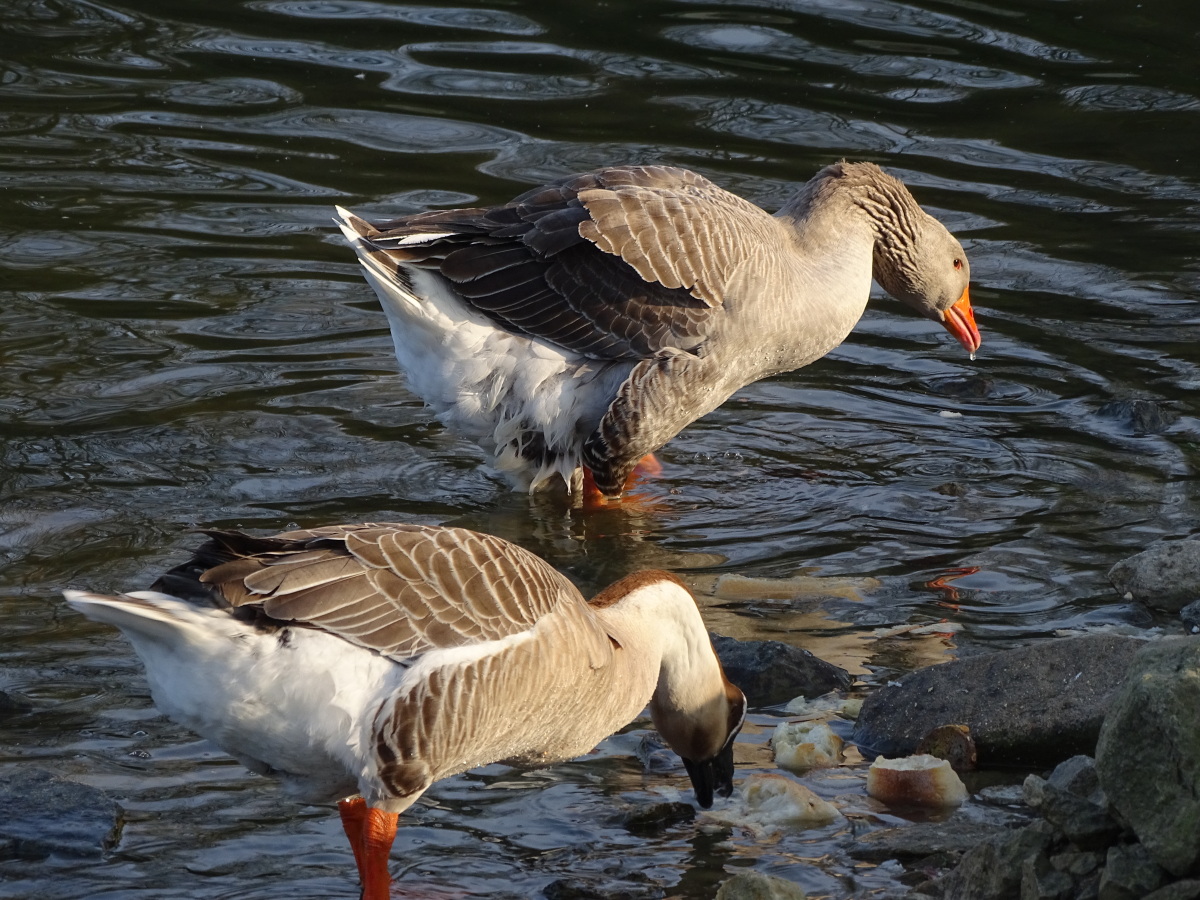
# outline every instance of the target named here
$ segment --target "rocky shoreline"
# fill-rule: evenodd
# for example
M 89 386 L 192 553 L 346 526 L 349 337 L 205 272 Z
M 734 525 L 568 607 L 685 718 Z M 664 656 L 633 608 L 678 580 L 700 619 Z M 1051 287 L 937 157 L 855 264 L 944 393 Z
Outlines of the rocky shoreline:
M 1012 897 L 1033 900 L 1137 900 L 1195 900 L 1200 897 L 1200 718 L 1200 636 L 1151 641 L 1135 656 L 1110 701 L 1092 755 L 1076 755 L 1062 761 L 1045 776 L 1028 775 L 1016 800 L 1030 818 L 1025 825 L 968 830 L 950 821 L 954 841 L 948 842 L 942 828 L 922 831 L 919 825 L 871 833 L 863 842 L 866 850 L 850 851 L 866 860 L 898 859 L 916 878 L 908 899 L 999 900 Z

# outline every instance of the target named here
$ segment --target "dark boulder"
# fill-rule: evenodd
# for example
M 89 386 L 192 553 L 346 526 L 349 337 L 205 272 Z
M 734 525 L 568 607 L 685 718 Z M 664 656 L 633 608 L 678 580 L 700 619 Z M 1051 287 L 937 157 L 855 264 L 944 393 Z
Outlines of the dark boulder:
M 818 658 L 808 651 L 779 641 L 742 641 L 712 633 L 713 643 L 727 677 L 745 693 L 750 706 L 760 707 L 784 703 L 799 696 L 814 697 L 836 690 L 847 690 L 854 681 L 846 670 Z
M 865 750 L 891 757 L 912 754 L 924 736 L 941 725 L 967 725 L 977 748 L 979 764 L 1052 764 L 1076 754 L 1093 754 L 1102 720 L 1130 662 L 1146 642 L 1135 638 L 1103 635 L 1086 635 L 953 661 L 914 672 L 873 692 L 865 701 L 851 738 Z

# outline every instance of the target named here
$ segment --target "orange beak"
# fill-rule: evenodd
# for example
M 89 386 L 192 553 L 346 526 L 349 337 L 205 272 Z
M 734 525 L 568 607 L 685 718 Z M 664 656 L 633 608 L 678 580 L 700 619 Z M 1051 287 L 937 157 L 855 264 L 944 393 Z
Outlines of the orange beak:
M 981 338 L 969 299 L 969 285 L 959 299 L 948 309 L 943 313 L 943 325 L 973 357 L 975 352 L 981 346 Z

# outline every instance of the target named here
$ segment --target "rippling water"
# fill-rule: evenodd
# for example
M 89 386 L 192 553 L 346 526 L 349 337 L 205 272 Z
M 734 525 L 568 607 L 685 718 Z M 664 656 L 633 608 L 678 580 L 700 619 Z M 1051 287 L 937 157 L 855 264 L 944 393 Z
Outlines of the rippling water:
M 36 712 L 0 719 L 0 770 L 31 758 L 110 791 L 129 811 L 123 843 L 103 862 L 2 863 L 0 897 L 355 897 L 350 852 L 327 809 L 297 809 L 207 745 L 155 715 L 133 654 L 119 638 L 63 609 L 60 587 L 136 588 L 182 556 L 197 525 L 261 529 L 367 519 L 461 524 L 501 534 L 541 553 L 589 588 L 643 565 L 782 578 L 798 572 L 879 580 L 852 600 L 720 604 L 711 615 L 722 630 L 784 639 L 854 663 L 868 682 L 950 651 L 940 645 L 917 652 L 870 639 L 874 626 L 949 618 L 963 625 L 956 652 L 1039 639 L 1059 629 L 1153 620 L 1106 586 L 1107 567 L 1156 539 L 1190 534 L 1198 518 L 1200 134 L 1195 45 L 1200 15 L 1193 3 L 772 0 L 427 6 L 348 0 L 243 0 L 237 3 L 8 0 L 0 10 L 0 558 L 1 688 L 33 701 Z M 480 451 L 441 430 L 396 374 L 383 316 L 329 218 L 334 202 L 385 217 L 441 205 L 499 202 L 542 180 L 609 163 L 663 161 L 688 166 L 772 209 L 821 166 L 842 157 L 877 161 L 899 175 L 968 247 L 984 347 L 974 363 L 939 329 L 880 297 L 846 345 L 807 369 L 750 387 L 664 448 L 665 473 L 642 508 L 581 515 L 510 493 L 479 471 Z M 630 756 L 638 728 L 587 760 L 526 776 L 496 767 L 437 786 L 400 832 L 393 867 L 412 883 L 463 893 L 530 896 L 553 880 L 705 898 L 725 874 L 749 865 L 797 880 L 816 896 L 864 896 L 893 883 L 895 872 L 860 868 L 840 854 L 854 829 L 846 823 L 777 839 L 682 827 L 647 842 L 622 827 L 620 809 L 679 789 L 679 778 L 644 777 Z M 1151 401 L 1149 417 L 1131 418 L 1128 401 Z M 829 778 L 814 783 L 828 797 L 848 789 Z

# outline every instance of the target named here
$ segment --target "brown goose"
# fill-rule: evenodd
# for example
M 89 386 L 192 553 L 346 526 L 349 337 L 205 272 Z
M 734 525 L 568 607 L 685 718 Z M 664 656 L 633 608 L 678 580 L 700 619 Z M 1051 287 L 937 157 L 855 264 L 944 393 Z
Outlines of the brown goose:
M 211 532 L 192 560 L 166 573 L 147 591 L 111 596 L 66 590 L 67 603 L 89 617 L 120 628 L 143 661 L 155 704 L 167 715 L 216 743 L 257 773 L 278 775 L 290 792 L 308 802 L 338 802 L 367 900 L 387 900 L 390 880 L 387 864 L 399 814 L 439 779 L 496 761 L 542 766 L 583 754 L 649 706 L 653 722 L 669 745 L 682 756 L 701 807 L 732 791 L 732 744 L 744 718 L 745 698 L 724 676 L 691 593 L 670 573 L 649 570 L 624 578 L 587 602 L 568 580 L 539 558 L 501 539 L 456 528 L 371 524 L 332 526 L 256 539 L 236 532 Z
M 399 362 L 413 388 L 447 426 L 481 444 L 515 487 L 533 490 L 560 476 L 572 491 L 580 490 L 585 466 L 602 496 L 618 497 L 638 462 L 749 382 L 809 364 L 842 343 L 864 311 L 872 277 L 891 295 L 946 327 L 972 355 L 981 343 L 968 295 L 969 265 L 959 241 L 921 209 L 903 184 L 872 164 L 840 162 L 818 172 L 774 217 L 689 170 L 662 166 L 615 167 L 579 175 L 528 191 L 501 207 L 425 212 L 375 226 L 339 207 L 340 227 L 354 248 L 389 320 Z

